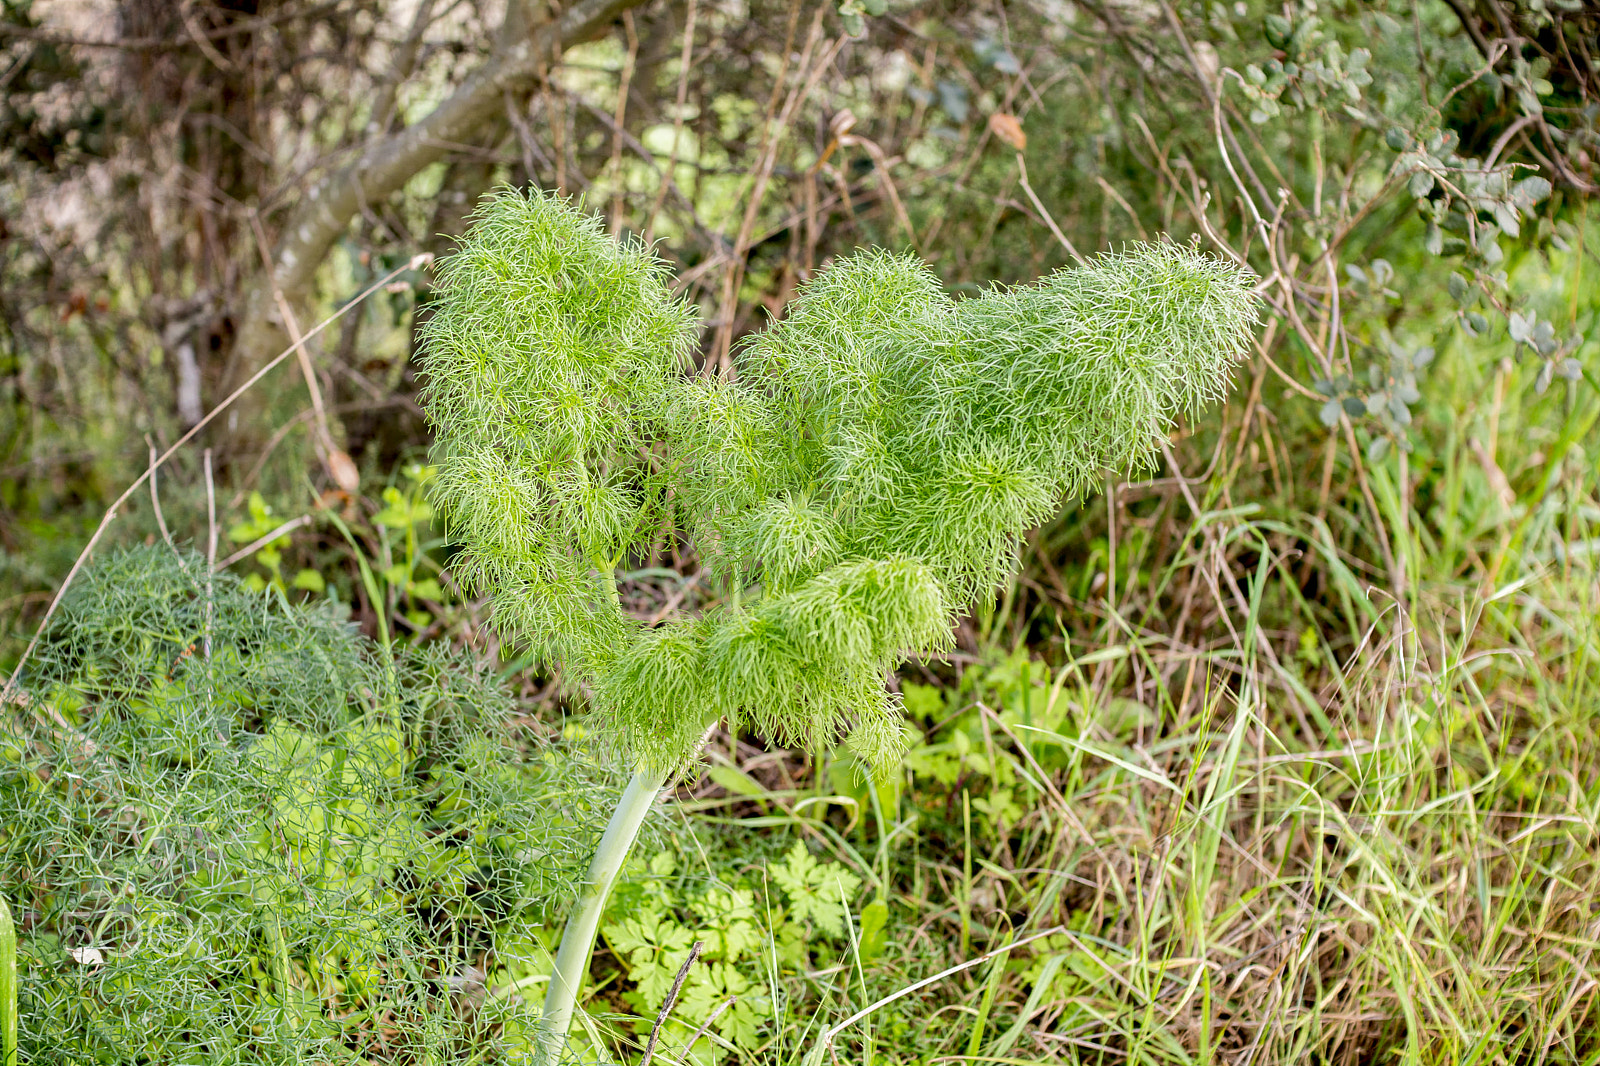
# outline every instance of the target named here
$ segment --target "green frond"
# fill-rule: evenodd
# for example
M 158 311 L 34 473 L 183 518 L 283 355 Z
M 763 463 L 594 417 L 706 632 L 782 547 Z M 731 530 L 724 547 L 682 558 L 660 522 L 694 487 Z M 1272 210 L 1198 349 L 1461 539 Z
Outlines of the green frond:
M 458 567 L 472 587 L 491 593 L 501 630 L 575 671 L 603 719 L 642 762 L 660 769 L 682 764 L 717 717 L 815 751 L 848 737 L 865 759 L 886 766 L 899 756 L 903 723 L 884 681 L 905 655 L 947 647 L 957 614 L 992 593 L 1014 565 L 1019 537 L 1105 473 L 1146 463 L 1176 417 L 1223 395 L 1230 364 L 1244 353 L 1256 315 L 1251 275 L 1183 245 L 1135 245 L 1031 284 L 956 302 L 918 258 L 868 250 L 840 260 L 806 284 L 781 319 L 739 353 L 737 379 L 684 372 L 695 317 L 668 294 L 661 265 L 641 249 L 613 242 L 594 219 L 558 197 L 502 191 L 487 199 L 458 253 L 441 267 L 438 310 L 425 331 L 428 412 L 438 431 L 437 499 L 466 550 Z M 737 607 L 648 629 L 620 612 L 610 581 L 613 569 L 661 532 L 691 539 L 704 566 L 744 590 Z

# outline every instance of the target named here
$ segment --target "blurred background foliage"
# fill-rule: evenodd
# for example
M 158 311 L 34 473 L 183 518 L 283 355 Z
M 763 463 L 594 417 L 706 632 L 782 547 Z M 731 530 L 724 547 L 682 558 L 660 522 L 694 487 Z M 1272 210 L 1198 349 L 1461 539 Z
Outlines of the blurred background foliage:
M 841 1038 L 861 1058 L 1106 1061 L 1591 1062 L 1599 1026 L 1597 631 L 1596 243 L 1588 229 L 1596 177 L 1600 8 L 1587 0 L 824 0 L 32 0 L 0 0 L 0 666 L 15 663 L 72 561 L 120 489 L 296 335 L 341 315 L 182 449 L 110 527 L 114 543 L 186 542 L 257 589 L 352 622 L 380 644 L 465 644 L 506 678 L 522 745 L 558 738 L 570 692 L 501 651 L 448 574 L 449 547 L 422 496 L 428 435 L 415 402 L 414 334 L 429 309 L 428 253 L 443 253 L 482 193 L 505 181 L 578 195 L 617 232 L 652 240 L 704 317 L 698 357 L 721 363 L 831 257 L 866 244 L 918 251 L 956 294 L 1023 281 L 1130 239 L 1191 240 L 1260 274 L 1265 323 L 1228 404 L 1185 425 L 1147 480 L 1113 482 L 1029 539 L 1005 594 L 962 624 L 957 652 L 894 679 L 923 738 L 894 787 L 866 787 L 846 751 L 820 765 L 716 735 L 705 777 L 682 787 L 664 849 L 622 894 L 596 959 L 590 1044 L 613 1058 L 647 1035 L 664 975 L 706 928 L 722 932 L 669 1037 L 698 1055 L 788 1058 L 814 1016 L 834 1019 L 974 952 L 1059 922 L 1063 933 L 900 1001 Z M 644 618 L 715 605 L 718 590 L 641 569 L 621 589 Z M 499 995 L 529 987 L 539 965 L 473 961 Z M 797 840 L 850 871 L 849 899 L 828 897 Z

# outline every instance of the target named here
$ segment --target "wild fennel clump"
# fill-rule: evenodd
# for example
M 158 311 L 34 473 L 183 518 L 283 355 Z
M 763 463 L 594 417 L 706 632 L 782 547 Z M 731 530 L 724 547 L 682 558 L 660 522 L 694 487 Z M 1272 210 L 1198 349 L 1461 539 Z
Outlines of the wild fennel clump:
M 501 728 L 510 703 L 500 685 L 443 649 L 390 654 L 327 610 L 293 607 L 274 593 L 252 593 L 229 573 L 205 577 L 205 559 L 159 546 L 109 557 L 83 573 L 40 646 L 27 679 L 28 699 L 0 714 L 0 892 L 11 904 L 19 932 L 22 1058 L 29 1063 L 262 1064 L 453 1061 L 481 1053 L 483 972 L 508 936 L 527 935 L 571 890 L 590 856 L 606 791 L 577 758 L 551 758 L 531 774 Z
M 671 297 L 663 267 L 646 249 L 613 241 L 597 221 L 557 197 L 504 190 L 486 199 L 460 249 L 441 266 L 433 315 L 424 328 L 427 411 L 437 431 L 437 500 L 463 550 L 454 567 L 465 584 L 491 595 L 499 628 L 563 667 L 640 768 L 595 856 L 588 894 L 569 923 L 546 1003 L 546 1056 L 563 1041 L 604 898 L 646 809 L 669 772 L 691 758 L 710 724 L 720 720 L 816 752 L 844 737 L 873 766 L 889 768 L 904 750 L 902 719 L 883 682 L 907 653 L 947 647 L 956 617 L 993 592 L 1013 564 L 1018 537 L 1103 473 L 1143 464 L 1177 415 L 1223 394 L 1229 362 L 1243 353 L 1254 317 L 1249 275 L 1187 247 L 1160 243 L 1103 255 L 1030 286 L 954 301 L 918 259 L 875 251 L 853 255 L 824 270 L 738 360 L 736 376 L 694 372 L 695 309 Z M 615 575 L 656 554 L 671 537 L 693 545 L 707 585 L 728 590 L 717 610 L 651 625 L 623 610 Z

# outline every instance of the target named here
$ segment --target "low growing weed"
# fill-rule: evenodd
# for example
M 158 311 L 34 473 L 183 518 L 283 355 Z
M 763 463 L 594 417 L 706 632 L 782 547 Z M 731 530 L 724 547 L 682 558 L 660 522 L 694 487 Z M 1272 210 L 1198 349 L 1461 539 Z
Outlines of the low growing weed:
M 159 545 L 111 557 L 85 573 L 32 661 L 26 703 L 9 706 L 0 739 L 0 891 L 11 901 L 19 929 L 22 1060 L 31 1063 L 438 1062 L 469 1045 L 481 1056 L 517 1028 L 515 999 L 485 999 L 485 985 L 505 946 L 534 935 L 553 907 L 570 896 L 595 837 L 594 813 L 609 794 L 603 777 L 577 751 L 533 747 L 531 766 L 504 730 L 510 702 L 496 681 L 442 646 L 388 656 L 326 609 L 293 608 L 274 591 L 254 592 L 228 574 L 207 575 L 204 559 Z

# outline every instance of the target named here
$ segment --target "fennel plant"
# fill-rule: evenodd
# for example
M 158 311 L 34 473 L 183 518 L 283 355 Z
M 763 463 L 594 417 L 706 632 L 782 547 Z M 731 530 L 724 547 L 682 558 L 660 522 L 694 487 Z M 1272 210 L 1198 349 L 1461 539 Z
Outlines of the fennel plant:
M 612 240 L 597 219 L 557 196 L 504 189 L 486 199 L 457 251 L 440 266 L 435 311 L 423 329 L 426 409 L 437 434 L 435 497 L 458 544 L 455 571 L 465 585 L 491 597 L 498 630 L 560 666 L 637 768 L 602 839 L 557 954 L 541 1021 L 539 1060 L 560 1056 L 605 901 L 652 802 L 717 721 L 817 753 L 844 739 L 870 766 L 892 768 L 906 747 L 904 721 L 884 681 L 907 654 L 947 648 L 957 616 L 994 592 L 1012 569 L 1019 537 L 1104 474 L 1144 463 L 1178 414 L 1222 396 L 1230 362 L 1243 354 L 1255 316 L 1250 274 L 1178 244 L 1139 244 L 1028 285 L 955 301 L 918 258 L 868 250 L 836 262 L 809 283 L 778 322 L 743 348 L 732 375 L 695 370 L 696 309 L 670 295 L 664 266 L 644 247 Z M 719 608 L 652 624 L 628 614 L 618 597 L 617 574 L 649 559 L 671 540 L 692 546 L 706 584 L 726 590 Z

